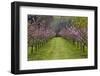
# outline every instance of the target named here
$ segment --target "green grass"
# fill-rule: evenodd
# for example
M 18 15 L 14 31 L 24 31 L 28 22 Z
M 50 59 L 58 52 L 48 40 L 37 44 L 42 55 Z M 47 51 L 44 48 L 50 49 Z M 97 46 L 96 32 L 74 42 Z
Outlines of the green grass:
M 37 51 L 33 51 L 33 55 L 32 53 L 31 55 L 30 48 L 28 48 L 28 60 L 47 60 L 62 59 L 76 59 L 83 58 L 87 58 L 87 47 L 84 52 L 82 51 L 78 48 L 76 48 L 76 46 L 72 44 L 69 40 L 66 40 L 61 37 L 56 37 L 54 38 L 53 38 L 46 43 L 43 47 L 39 48 L 40 49 L 36 52 Z

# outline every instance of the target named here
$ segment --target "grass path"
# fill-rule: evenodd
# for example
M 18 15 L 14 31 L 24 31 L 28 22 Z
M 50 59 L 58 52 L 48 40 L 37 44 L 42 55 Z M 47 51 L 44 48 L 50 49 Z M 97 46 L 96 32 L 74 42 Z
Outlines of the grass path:
M 87 56 L 85 55 L 86 56 L 82 56 L 82 52 L 83 54 L 87 54 L 87 52 L 83 53 L 80 49 L 76 48 L 76 46 L 72 44 L 72 43 L 67 40 L 64 39 L 60 37 L 56 37 L 48 41 L 48 43 L 47 43 L 42 47 L 39 49 L 37 53 L 33 54 L 32 53 L 29 57 L 29 60 L 42 60 L 57 59 L 72 59 L 83 58 Z

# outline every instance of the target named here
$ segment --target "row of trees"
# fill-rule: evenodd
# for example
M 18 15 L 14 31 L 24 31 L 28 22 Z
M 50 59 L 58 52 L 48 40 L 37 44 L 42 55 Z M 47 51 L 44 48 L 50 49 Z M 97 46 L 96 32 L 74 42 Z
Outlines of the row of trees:
M 88 40 L 87 34 L 87 30 L 88 32 L 87 27 L 87 18 L 85 17 L 75 17 L 73 18 L 72 19 L 69 27 L 69 25 L 66 25 L 66 27 L 62 28 L 59 33 L 59 35 L 66 39 L 72 40 L 73 43 L 78 47 L 80 47 L 80 50 L 84 51 L 85 49 L 85 47 L 89 46 L 86 44 L 88 44 L 87 40 L 88 42 L 87 38 Z
M 38 51 L 39 48 L 45 44 L 48 40 L 56 35 L 56 33 L 54 32 L 50 26 L 50 22 L 52 21 L 52 16 L 38 16 L 34 15 L 36 16 L 29 16 L 28 23 L 28 46 L 32 47 L 31 48 L 31 52 L 32 54 L 35 48 L 35 51 Z

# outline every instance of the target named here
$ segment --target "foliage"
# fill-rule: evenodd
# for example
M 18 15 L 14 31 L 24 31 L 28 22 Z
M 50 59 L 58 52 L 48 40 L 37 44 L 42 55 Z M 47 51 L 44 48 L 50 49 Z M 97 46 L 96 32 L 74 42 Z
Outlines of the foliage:
M 88 18 L 86 17 L 73 17 L 72 20 L 72 24 L 76 27 L 83 28 L 87 28 L 88 22 Z

